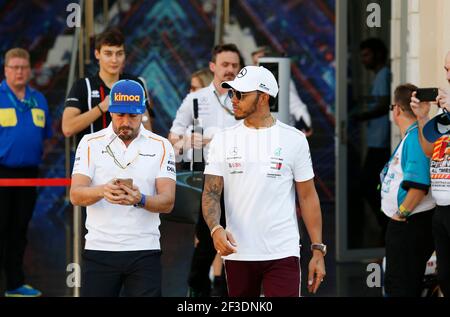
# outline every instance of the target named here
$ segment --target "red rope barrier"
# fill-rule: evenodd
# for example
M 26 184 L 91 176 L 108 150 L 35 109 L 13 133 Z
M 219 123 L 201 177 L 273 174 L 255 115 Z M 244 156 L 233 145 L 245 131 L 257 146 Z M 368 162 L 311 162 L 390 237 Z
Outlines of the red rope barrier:
M 0 187 L 57 187 L 61 187 L 70 186 L 71 183 L 71 179 L 61 178 L 0 178 Z

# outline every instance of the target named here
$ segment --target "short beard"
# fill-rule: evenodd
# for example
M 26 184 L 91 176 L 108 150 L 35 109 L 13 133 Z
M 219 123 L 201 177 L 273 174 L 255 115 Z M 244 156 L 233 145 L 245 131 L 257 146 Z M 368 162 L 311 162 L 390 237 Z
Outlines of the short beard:
M 245 119 L 249 116 L 257 111 L 257 104 L 259 100 L 260 94 L 257 94 L 257 98 L 253 103 L 250 109 L 243 114 L 244 115 L 238 116 L 235 114 L 234 116 L 236 120 L 240 120 Z
M 138 131 L 133 131 L 132 129 L 128 128 L 119 128 L 118 130 L 118 134 L 119 138 L 123 141 L 127 141 L 132 140 L 137 137 Z M 132 132 L 128 134 L 126 134 L 122 133 L 127 130 L 129 130 Z

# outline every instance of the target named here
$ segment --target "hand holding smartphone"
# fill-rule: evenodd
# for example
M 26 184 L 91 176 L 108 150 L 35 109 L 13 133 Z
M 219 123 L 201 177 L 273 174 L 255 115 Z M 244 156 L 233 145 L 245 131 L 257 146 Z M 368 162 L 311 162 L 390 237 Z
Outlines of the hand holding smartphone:
M 126 179 L 125 179 L 120 178 L 115 180 L 115 185 L 123 185 L 131 189 L 133 188 L 133 179 L 130 178 Z

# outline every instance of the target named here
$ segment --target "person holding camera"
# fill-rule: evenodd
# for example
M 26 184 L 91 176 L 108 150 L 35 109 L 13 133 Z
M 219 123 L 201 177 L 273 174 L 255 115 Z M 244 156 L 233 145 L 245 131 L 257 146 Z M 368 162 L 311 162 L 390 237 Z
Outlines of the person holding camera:
M 382 172 L 381 201 L 381 209 L 389 219 L 385 238 L 386 256 L 385 290 L 388 297 L 417 297 L 421 295 L 423 275 L 426 264 L 434 250 L 434 246 L 432 234 L 432 218 L 434 211 L 435 203 L 429 191 L 430 183 L 430 177 L 429 160 L 420 146 L 418 127 L 415 116 L 410 106 L 411 94 L 418 89 L 415 85 L 408 84 L 397 86 L 394 92 L 394 104 L 390 106 L 394 123 L 400 128 L 402 139 Z
M 430 170 L 432 195 L 435 200 L 437 205 L 433 220 L 433 233 L 436 251 L 438 278 L 439 285 L 442 292 L 446 297 L 450 296 L 450 166 L 450 116 L 448 112 L 450 111 L 450 95 L 447 91 L 440 89 L 435 101 L 440 108 L 438 115 L 431 120 L 429 118 L 429 114 L 431 102 L 418 99 L 415 91 L 411 99 L 411 107 L 418 120 L 420 143 L 426 155 L 431 158 Z M 445 68 L 447 80 L 450 84 L 450 50 L 445 57 Z
M 81 296 L 117 297 L 121 294 L 125 296 L 161 296 L 160 225 L 159 213 L 170 213 L 174 205 L 176 177 L 174 152 L 172 146 L 168 140 L 145 129 L 142 124 L 142 116 L 145 111 L 145 96 L 143 88 L 138 82 L 131 80 L 120 80 L 112 86 L 110 94 L 110 104 L 108 109 L 111 114 L 111 124 L 105 129 L 84 136 L 78 146 L 73 170 L 70 197 L 72 204 L 87 207 L 87 230 L 85 250 L 83 256 Z M 132 179 L 133 184 L 128 180 L 122 180 L 117 178 Z

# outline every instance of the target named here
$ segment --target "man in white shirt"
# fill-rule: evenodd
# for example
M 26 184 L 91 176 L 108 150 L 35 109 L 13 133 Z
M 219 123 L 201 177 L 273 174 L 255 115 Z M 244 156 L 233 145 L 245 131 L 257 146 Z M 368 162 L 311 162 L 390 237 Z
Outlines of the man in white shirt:
M 142 125 L 142 115 L 145 111 L 145 97 L 143 87 L 133 80 L 120 80 L 111 88 L 109 109 L 112 119 L 111 124 L 105 129 L 84 136 L 78 146 L 73 170 L 70 197 L 74 205 L 87 206 L 87 217 L 86 226 L 88 231 L 83 259 L 82 284 L 81 291 L 82 296 L 118 296 L 122 290 L 123 296 L 161 296 L 161 279 L 159 213 L 169 213 L 173 207 L 175 196 L 175 184 L 176 180 L 174 151 L 169 141 L 145 129 Z
M 169 139 L 173 144 L 176 154 L 183 159 L 182 169 L 188 169 L 192 166 L 195 171 L 204 171 L 204 160 L 207 156 L 210 142 L 215 133 L 238 123 L 233 114 L 231 101 L 226 90 L 220 86 L 223 81 L 234 79 L 240 69 L 244 66 L 240 52 L 234 44 L 220 44 L 213 48 L 209 67 L 214 76 L 210 85 L 187 95 L 177 112 L 170 131 Z M 199 217 L 195 231 L 198 243 L 194 251 L 188 282 L 190 289 L 188 294 L 192 297 L 206 297 L 210 295 L 210 281 L 209 274 L 211 264 L 216 254 L 208 228 L 201 214 L 201 207 L 199 203 Z M 198 105 L 198 125 L 203 131 L 203 135 L 199 133 L 191 133 L 195 116 L 194 110 L 194 99 Z M 193 156 L 193 147 L 199 155 Z M 225 217 L 221 218 L 221 223 L 225 225 Z M 193 163 L 190 167 L 190 162 L 194 159 Z
M 183 161 L 191 161 L 193 152 L 188 149 L 204 149 L 204 157 L 207 158 L 208 145 L 215 133 L 226 127 L 232 126 L 238 123 L 233 115 L 231 101 L 227 94 L 227 90 L 219 85 L 224 81 L 233 80 L 239 71 L 244 65 L 241 65 L 241 55 L 237 47 L 233 44 L 225 44 L 215 46 L 212 51 L 211 61 L 209 67 L 214 76 L 213 80 L 210 85 L 187 95 L 181 105 L 177 112 L 170 131 L 169 138 L 174 147 L 176 154 L 183 154 Z M 196 98 L 198 105 L 198 124 L 203 130 L 203 135 L 196 133 L 192 133 L 194 116 L 193 103 Z M 202 158 L 196 159 L 195 162 L 200 163 Z M 204 170 L 202 166 L 199 170 Z
M 299 196 L 303 219 L 308 230 L 312 243 L 313 256 L 309 265 L 308 287 L 310 292 L 316 292 L 325 275 L 324 256 L 327 248 L 322 242 L 322 222 L 320 204 L 313 180 L 314 176 L 308 143 L 304 134 L 298 130 L 278 121 L 270 114 L 269 105 L 275 98 L 278 92 L 278 85 L 272 73 L 263 67 L 247 66 L 240 71 L 235 80 L 222 83 L 222 87 L 228 88 L 236 119 L 245 119 L 241 123 L 216 134 L 212 141 L 205 171 L 205 183 L 202 201 L 203 215 L 210 229 L 215 248 L 224 257 L 229 296 L 259 296 L 263 288 L 265 297 L 276 296 L 300 296 L 300 258 L 299 234 L 295 206 L 295 189 Z M 223 187 L 224 191 L 227 225 L 225 230 L 219 223 L 221 213 L 220 198 Z

